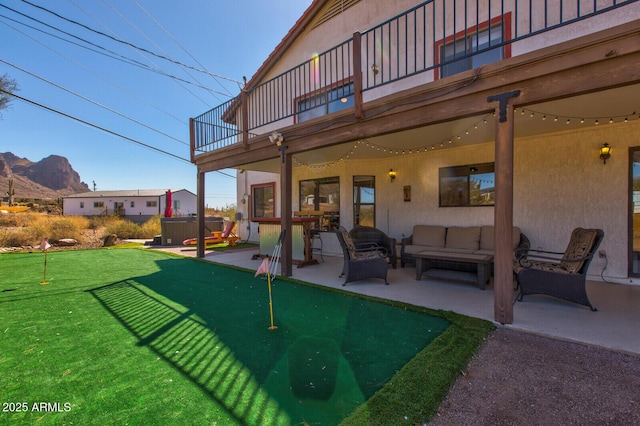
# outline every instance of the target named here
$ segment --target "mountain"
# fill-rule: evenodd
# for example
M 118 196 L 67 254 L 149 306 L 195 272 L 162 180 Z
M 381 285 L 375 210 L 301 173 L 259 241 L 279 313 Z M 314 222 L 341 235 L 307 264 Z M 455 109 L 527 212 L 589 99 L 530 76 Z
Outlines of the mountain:
M 66 157 L 55 155 L 51 155 L 37 162 L 33 162 L 25 158 L 21 158 L 10 152 L 0 153 L 0 195 L 5 196 L 8 189 L 9 178 L 13 178 L 14 199 L 26 198 L 37 199 L 58 198 L 62 196 L 90 191 L 88 185 L 80 180 L 80 176 L 72 167 Z

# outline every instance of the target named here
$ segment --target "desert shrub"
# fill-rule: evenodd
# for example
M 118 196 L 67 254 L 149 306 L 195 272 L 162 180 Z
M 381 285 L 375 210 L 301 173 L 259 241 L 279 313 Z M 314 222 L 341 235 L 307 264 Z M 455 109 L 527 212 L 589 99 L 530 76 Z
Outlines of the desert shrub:
M 157 235 L 161 234 L 161 216 L 155 216 L 150 219 L 142 225 L 143 235 L 145 235 L 141 238 L 152 238 Z
M 123 239 L 140 239 L 147 238 L 142 227 L 135 223 L 124 219 L 106 227 L 106 234 L 115 234 L 118 238 Z
M 82 231 L 88 227 L 89 220 L 81 216 L 57 216 L 55 217 L 49 217 L 48 226 L 49 231 L 48 236 L 49 240 L 54 243 L 64 238 L 73 238 L 82 243 L 83 237 Z
M 117 215 L 101 215 L 99 216 L 94 216 L 89 219 L 88 229 L 92 229 L 92 230 L 101 228 L 106 227 L 114 226 L 123 220 Z
M 40 243 L 41 240 L 38 235 L 39 230 L 32 228 L 17 228 L 13 229 L 0 229 L 0 247 L 13 247 L 34 246 Z

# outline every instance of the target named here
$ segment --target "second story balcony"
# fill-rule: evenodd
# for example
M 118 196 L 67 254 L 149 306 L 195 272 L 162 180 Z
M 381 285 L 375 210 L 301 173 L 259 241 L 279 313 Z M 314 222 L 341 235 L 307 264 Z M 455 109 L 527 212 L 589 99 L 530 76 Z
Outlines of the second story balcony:
M 549 45 L 576 38 L 638 18 L 637 0 L 429 0 L 363 32 L 355 32 L 351 38 L 318 54 L 314 54 L 310 59 L 269 79 L 254 77 L 238 96 L 197 117 L 192 120 L 192 156 L 212 152 L 236 144 L 250 145 L 252 137 L 349 108 L 353 109 L 355 117 L 359 119 L 364 103 L 395 92 L 434 82 L 462 72 L 540 49 Z M 322 23 L 316 30 L 323 31 Z

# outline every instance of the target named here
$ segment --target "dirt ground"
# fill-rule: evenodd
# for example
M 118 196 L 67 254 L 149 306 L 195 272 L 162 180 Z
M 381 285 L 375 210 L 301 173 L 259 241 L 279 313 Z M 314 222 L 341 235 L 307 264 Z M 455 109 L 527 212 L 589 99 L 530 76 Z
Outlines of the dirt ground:
M 640 425 L 640 357 L 576 343 L 558 340 L 504 328 L 498 328 L 474 357 L 465 372 L 455 383 L 430 425 Z

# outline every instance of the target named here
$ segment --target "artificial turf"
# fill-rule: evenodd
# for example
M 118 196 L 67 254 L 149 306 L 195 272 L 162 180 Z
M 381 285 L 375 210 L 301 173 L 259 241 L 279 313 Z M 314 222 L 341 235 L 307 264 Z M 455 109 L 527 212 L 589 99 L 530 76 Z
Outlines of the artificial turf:
M 490 328 L 487 322 L 439 312 L 375 300 L 280 278 L 272 283 L 275 330 L 270 330 L 268 284 L 248 271 L 147 250 L 129 249 L 103 249 L 47 253 L 47 285 L 43 285 L 44 253 L 0 255 L 0 309 L 3 345 L 0 367 L 3 381 L 1 424 L 166 424 L 338 424 L 342 421 L 353 424 L 406 422 L 413 424 L 426 421 Z

